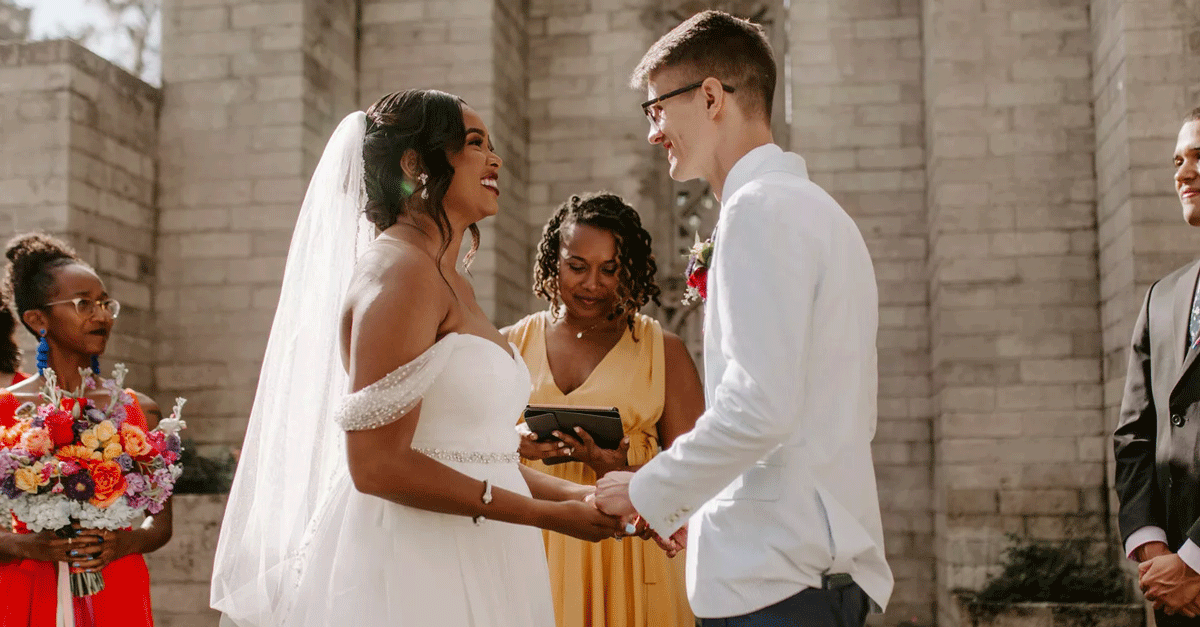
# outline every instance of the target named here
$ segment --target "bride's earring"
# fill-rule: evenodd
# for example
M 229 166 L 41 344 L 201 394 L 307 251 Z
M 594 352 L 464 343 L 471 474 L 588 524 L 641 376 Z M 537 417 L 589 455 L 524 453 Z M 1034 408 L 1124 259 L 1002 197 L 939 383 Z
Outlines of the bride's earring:
M 420 195 L 422 199 L 429 199 L 427 188 L 425 187 L 427 182 L 428 178 L 427 174 L 421 173 L 418 177 L 418 181 L 422 187 L 421 193 Z

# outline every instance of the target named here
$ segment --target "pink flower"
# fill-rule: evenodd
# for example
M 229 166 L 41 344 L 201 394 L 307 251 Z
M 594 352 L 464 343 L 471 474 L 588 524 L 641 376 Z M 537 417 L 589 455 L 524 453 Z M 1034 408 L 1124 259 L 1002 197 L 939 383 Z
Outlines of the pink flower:
M 49 453 L 53 448 L 54 443 L 52 441 L 49 432 L 43 428 L 34 428 L 25 432 L 21 438 L 21 444 L 33 457 L 38 458 L 42 457 Z
M 168 450 L 165 434 L 159 431 L 153 431 L 147 434 L 147 440 L 154 450 L 160 454 Z

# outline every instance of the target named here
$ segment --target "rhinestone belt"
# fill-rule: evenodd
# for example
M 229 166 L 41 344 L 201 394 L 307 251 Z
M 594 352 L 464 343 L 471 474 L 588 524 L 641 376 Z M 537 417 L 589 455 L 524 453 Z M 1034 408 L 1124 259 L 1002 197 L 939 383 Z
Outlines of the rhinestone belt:
M 449 461 L 463 463 L 477 463 L 481 464 L 502 463 L 517 463 L 521 459 L 517 452 L 508 453 L 493 453 L 470 451 L 464 451 L 446 450 L 434 448 L 413 448 L 412 450 L 441 461 Z

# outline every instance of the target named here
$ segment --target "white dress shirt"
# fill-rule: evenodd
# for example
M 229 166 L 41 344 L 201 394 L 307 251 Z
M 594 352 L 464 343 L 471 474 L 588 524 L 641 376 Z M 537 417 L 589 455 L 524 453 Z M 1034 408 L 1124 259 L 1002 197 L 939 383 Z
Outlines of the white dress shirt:
M 1130 535 L 1126 542 L 1126 553 L 1129 559 L 1135 559 L 1134 552 L 1143 545 L 1152 542 L 1158 542 L 1167 543 L 1167 537 L 1165 532 L 1162 528 L 1155 526 L 1147 526 L 1138 529 Z M 1195 572 L 1200 572 L 1200 547 L 1188 538 L 1176 552 L 1184 563 Z
M 886 607 L 894 582 L 884 556 L 883 537 L 870 444 L 876 427 L 878 297 L 872 263 L 859 229 L 833 198 L 809 180 L 803 158 L 769 143 L 750 151 L 733 166 L 726 179 L 705 308 L 704 366 L 707 409 L 692 430 L 636 473 L 629 488 L 632 503 L 654 530 L 666 537 L 690 520 L 686 586 L 695 615 L 707 618 L 738 616 L 760 609 L 821 583 L 822 574 L 848 573 L 880 608 Z

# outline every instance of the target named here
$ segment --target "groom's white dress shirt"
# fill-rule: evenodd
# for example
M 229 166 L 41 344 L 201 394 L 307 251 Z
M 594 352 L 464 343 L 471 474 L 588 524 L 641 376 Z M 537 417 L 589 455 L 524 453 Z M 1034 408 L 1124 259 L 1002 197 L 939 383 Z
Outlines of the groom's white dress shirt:
M 756 148 L 737 161 L 726 178 L 705 307 L 704 362 L 707 410 L 692 429 L 635 474 L 629 487 L 632 503 L 654 530 L 666 537 L 690 520 L 687 562 L 687 590 L 694 613 L 705 618 L 738 616 L 766 607 L 810 587 L 821 587 L 822 574 L 848 573 L 876 604 L 885 608 L 894 583 L 886 558 L 870 444 L 876 425 L 878 299 L 872 263 L 859 229 L 833 198 L 809 180 L 803 158 L 770 144 Z

